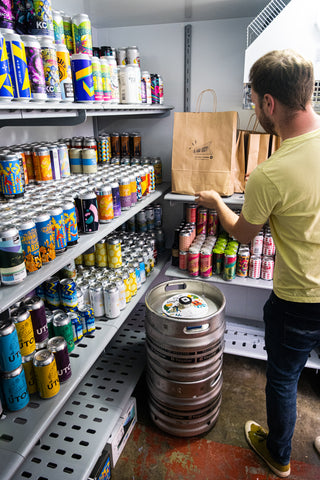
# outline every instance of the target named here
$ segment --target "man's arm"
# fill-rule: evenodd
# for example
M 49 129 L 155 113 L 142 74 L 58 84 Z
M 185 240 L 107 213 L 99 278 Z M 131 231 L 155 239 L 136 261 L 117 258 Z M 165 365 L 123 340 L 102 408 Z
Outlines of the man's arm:
M 252 224 L 246 221 L 242 214 L 239 216 L 228 207 L 217 192 L 213 190 L 208 190 L 206 191 L 202 191 L 196 194 L 195 202 L 199 205 L 201 205 L 207 208 L 215 209 L 218 213 L 220 222 L 225 230 L 233 237 L 237 239 L 241 243 L 247 243 L 253 239 L 260 231 L 264 224 L 258 225 Z

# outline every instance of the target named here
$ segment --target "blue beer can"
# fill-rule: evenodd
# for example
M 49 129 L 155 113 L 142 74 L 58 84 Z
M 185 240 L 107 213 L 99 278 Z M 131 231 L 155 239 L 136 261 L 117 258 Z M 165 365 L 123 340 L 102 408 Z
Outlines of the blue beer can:
M 18 155 L 12 154 L 0 154 L 0 188 L 3 196 L 8 199 L 24 196 L 24 187 L 22 179 L 22 172 Z
M 91 57 L 86 54 L 79 53 L 71 56 L 71 65 L 73 81 L 75 98 L 75 102 L 91 102 L 95 100 L 94 93 L 94 84 L 92 68 L 92 64 Z
M 112 193 L 113 205 L 114 216 L 115 218 L 120 216 L 121 214 L 121 200 L 120 195 L 119 182 L 117 181 L 113 181 L 111 184 Z
M 69 311 L 71 312 L 67 312 L 68 317 L 71 319 L 73 334 L 74 343 L 76 344 L 80 342 L 83 337 L 83 329 L 82 322 L 80 316 L 77 312 L 73 311 Z
M 73 279 L 67 278 L 65 278 L 60 281 L 60 293 L 62 305 L 64 307 L 66 307 L 66 309 L 78 307 L 78 300 L 77 293 L 76 284 Z
M 13 89 L 11 77 L 10 72 L 9 61 L 7 51 L 6 43 L 3 35 L 0 32 L 0 74 L 2 79 L 4 80 L 1 85 L 0 90 L 0 101 L 11 101 L 13 98 Z
M 77 244 L 79 239 L 76 212 L 75 205 L 72 201 L 67 201 L 63 206 L 64 218 L 66 231 L 67 241 L 67 245 L 71 247 Z
M 51 307 L 59 307 L 61 303 L 60 290 L 60 284 L 59 277 L 55 276 L 53 276 L 46 280 L 44 284 L 45 294 L 46 303 Z
M 23 252 L 24 250 L 24 256 L 27 273 L 30 274 L 39 270 L 42 266 L 42 262 L 41 258 L 38 238 L 36 226 L 34 221 L 28 219 L 28 215 L 20 220 L 18 224 L 19 233 L 21 241 Z
M 22 360 L 19 341 L 16 328 L 14 324 L 11 320 L 7 320 L 0 324 L 0 370 L 7 372 L 14 370 L 21 365 Z
M 6 408 L 10 411 L 16 411 L 20 410 L 26 406 L 29 402 L 30 397 L 29 396 L 25 374 L 22 364 L 14 370 L 9 372 L 1 372 L 2 387 Z
M 55 250 L 56 254 L 60 254 L 67 250 L 67 237 L 64 217 L 64 213 L 62 207 L 56 206 L 52 208 L 47 212 L 51 215 L 51 219 L 54 233 L 55 241 Z
M 61 177 L 62 178 L 70 176 L 70 165 L 68 148 L 66 144 L 61 143 L 57 144 L 60 167 Z
M 95 320 L 93 308 L 89 305 L 84 305 L 78 308 L 83 327 L 83 332 L 86 336 L 95 330 Z
M 14 100 L 25 101 L 29 101 L 32 97 L 29 75 L 26 56 L 25 47 L 19 35 L 11 32 L 5 32 L 4 36 L 6 43 L 11 79 L 13 88 Z
M 55 249 L 55 239 L 53 230 L 52 226 L 51 217 L 48 213 L 44 212 L 37 215 L 34 219 L 38 236 L 39 248 L 41 256 L 42 264 L 48 263 L 56 258 Z

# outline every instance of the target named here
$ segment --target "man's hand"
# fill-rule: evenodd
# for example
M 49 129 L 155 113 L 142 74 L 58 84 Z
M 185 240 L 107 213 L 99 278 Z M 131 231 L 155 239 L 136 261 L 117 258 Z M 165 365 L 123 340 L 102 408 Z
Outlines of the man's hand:
M 198 204 L 210 209 L 216 209 L 218 201 L 221 199 L 220 195 L 214 190 L 205 190 L 199 192 L 195 194 L 195 202 Z

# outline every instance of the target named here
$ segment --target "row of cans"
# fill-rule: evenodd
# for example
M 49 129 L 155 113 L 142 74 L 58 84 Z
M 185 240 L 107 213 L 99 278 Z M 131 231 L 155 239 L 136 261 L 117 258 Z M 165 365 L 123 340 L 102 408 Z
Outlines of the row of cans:
M 98 47 L 93 47 L 93 55 L 99 58 L 103 56 L 112 55 L 116 56 L 117 64 L 118 66 L 123 65 L 138 65 L 140 68 L 140 55 L 139 48 L 136 46 L 121 47 L 116 49 L 110 46 L 102 46 Z

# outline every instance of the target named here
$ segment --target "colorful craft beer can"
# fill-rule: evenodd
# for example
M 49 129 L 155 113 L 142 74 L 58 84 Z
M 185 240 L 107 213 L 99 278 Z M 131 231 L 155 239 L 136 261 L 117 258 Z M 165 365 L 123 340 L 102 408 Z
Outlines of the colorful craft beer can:
M 50 143 L 47 147 L 49 151 L 51 167 L 52 172 L 53 180 L 57 180 L 61 178 L 60 166 L 58 152 L 57 146 L 52 144 L 50 146 Z
M 110 163 L 111 155 L 111 144 L 110 135 L 106 134 L 105 134 L 98 137 L 97 148 L 98 146 L 98 162 L 101 163 Z
M 65 45 L 59 44 L 61 45 L 56 45 L 57 57 L 58 68 L 59 72 L 59 76 L 61 91 L 61 97 L 62 101 L 67 102 L 74 102 L 74 93 L 73 88 L 71 67 L 69 51 Z
M 264 256 L 262 257 L 261 266 L 261 273 L 260 275 L 262 279 L 267 280 L 272 280 L 273 278 L 274 265 L 274 261 L 273 257 L 269 256 Z
M 59 78 L 59 72 L 57 58 L 57 54 L 56 47 L 53 42 L 50 38 L 41 37 L 39 40 L 41 48 L 41 52 L 43 64 L 45 79 L 47 98 L 48 101 L 61 101 L 61 88 Z
M 43 301 L 39 296 L 34 296 L 26 302 L 26 308 L 30 311 L 35 341 L 37 348 L 42 344 L 48 340 L 49 336 L 46 314 L 45 311 L 45 306 Z
M 60 385 L 56 363 L 55 358 L 53 353 L 46 349 L 43 349 L 36 352 L 33 359 L 34 370 L 37 382 L 38 388 L 38 392 L 41 398 L 45 399 L 54 397 L 60 390 Z
M 120 179 L 119 182 L 120 199 L 121 205 L 121 210 L 126 210 L 130 209 L 131 205 L 131 187 L 130 178 L 131 177 L 127 176 Z
M 36 347 L 31 315 L 29 311 L 26 307 L 19 307 L 13 309 L 10 314 L 11 318 L 15 325 L 17 332 L 19 343 L 20 351 L 22 356 L 26 357 L 33 353 Z
M 89 148 L 83 148 L 81 152 L 82 164 L 82 172 L 88 174 L 96 173 L 97 171 L 97 152 L 95 149 Z
M 39 246 L 39 248 L 42 264 L 48 263 L 56 258 L 55 249 L 55 243 L 54 234 L 52 226 L 51 217 L 49 214 L 44 212 L 36 216 L 34 219 L 37 231 Z
M 71 55 L 71 65 L 74 90 L 75 102 L 90 102 L 95 100 L 94 95 L 94 89 L 91 57 L 88 55 L 82 53 Z
M 77 290 L 75 281 L 69 278 L 65 278 L 60 281 L 60 294 L 62 306 L 64 307 L 68 310 L 73 309 L 78 306 Z
M 72 21 L 71 16 L 66 15 L 62 15 L 63 21 L 64 33 L 65 39 L 65 43 L 67 47 L 70 54 L 70 55 L 74 52 L 73 45 L 72 26 Z
M 37 392 L 37 386 L 36 379 L 33 366 L 33 359 L 35 351 L 29 355 L 22 357 L 22 364 L 25 375 L 26 382 L 29 395 L 33 394 Z
M 260 278 L 261 268 L 261 256 L 259 255 L 251 255 L 249 263 L 249 271 L 248 276 L 251 278 L 257 279 Z
M 60 166 L 61 178 L 64 178 L 70 176 L 70 170 L 69 153 L 67 145 L 62 143 L 59 143 L 57 147 L 58 148 L 58 152 L 59 162 Z
M 13 29 L 14 25 L 14 17 L 12 1 L 10 0 L 2 0 L 0 3 L 0 28 Z
M 0 370 L 9 372 L 18 368 L 21 364 L 21 355 L 19 341 L 17 331 L 14 323 L 10 320 L 5 320 L 0 325 Z
M 210 248 L 202 248 L 200 252 L 200 276 L 204 278 L 207 278 L 212 276 L 212 252 Z
M 82 220 L 82 231 L 85 233 L 92 233 L 98 230 L 99 226 L 98 206 L 97 201 L 97 197 L 93 191 L 89 191 L 84 193 L 79 196 L 81 208 L 81 212 L 80 217 Z
M 72 374 L 67 342 L 63 337 L 59 336 L 55 336 L 48 341 L 47 347 L 49 351 L 53 353 L 56 361 L 57 368 L 59 380 L 60 384 L 66 381 L 70 378 Z
M 83 336 L 83 331 L 82 322 L 80 316 L 77 312 L 71 311 L 67 313 L 71 321 L 73 332 L 73 339 L 75 344 L 76 344 L 82 340 Z
M 251 243 L 251 254 L 254 255 L 262 255 L 263 249 L 263 245 L 264 239 L 263 232 L 259 232 L 259 234 L 254 237 Z
M 33 35 L 49 37 L 53 40 L 54 38 L 54 33 L 52 13 L 52 9 L 51 0 L 32 0 L 32 7 L 34 8 L 29 9 L 30 17 L 28 23 L 28 32 L 26 33 Z
M 110 268 L 115 269 L 120 268 L 122 265 L 122 261 L 121 244 L 120 239 L 117 237 L 111 237 L 107 239 L 107 242 L 108 264 Z
M 26 56 L 25 47 L 19 35 L 18 34 L 6 32 L 4 35 L 8 57 L 10 71 L 14 97 L 15 100 L 24 101 L 30 101 L 32 95 L 31 92 L 28 68 Z
M 84 305 L 81 307 L 79 307 L 79 313 L 82 320 L 83 328 L 83 332 L 87 335 L 95 330 L 95 319 L 93 309 L 90 305 Z
M 97 199 L 99 216 L 99 221 L 102 223 L 107 223 L 111 221 L 114 217 L 113 207 L 112 190 L 110 185 L 102 185 L 101 187 L 97 187 L 95 191 Z
M 195 277 L 199 276 L 200 268 L 200 249 L 196 247 L 190 247 L 188 251 L 187 262 L 187 266 L 188 274 L 193 277 Z
M 42 267 L 42 263 L 41 258 L 37 233 L 36 226 L 34 221 L 25 219 L 20 222 L 18 227 L 23 251 L 24 251 L 24 256 L 26 267 L 27 273 L 32 273 L 38 271 Z
M 206 234 L 207 230 L 207 223 L 208 213 L 207 209 L 203 208 L 199 208 L 197 211 L 197 227 L 196 231 L 197 235 L 204 234 Z
M 102 79 L 101 66 L 100 59 L 96 57 L 92 57 L 92 68 L 94 87 L 94 100 L 100 102 L 104 100 L 103 88 Z
M 233 280 L 235 278 L 236 274 L 236 268 L 237 254 L 229 254 L 225 253 L 224 256 L 223 277 L 224 280 L 229 281 Z
M 29 402 L 29 395 L 25 375 L 22 364 L 14 370 L 9 372 L 1 372 L 1 381 L 2 389 L 6 407 L 10 411 L 16 411 L 20 410 L 26 406 Z
M 82 13 L 72 17 L 72 28 L 74 51 L 76 54 L 85 54 L 92 57 L 92 42 L 91 23 L 88 15 Z
M 60 312 L 54 314 L 53 323 L 53 327 L 55 336 L 62 336 L 66 340 L 69 354 L 74 348 L 73 332 L 71 320 L 67 314 L 67 313 L 58 311 Z
M 43 64 L 40 43 L 35 36 L 28 35 L 23 35 L 21 38 L 24 43 L 25 47 L 26 56 L 29 75 L 30 84 L 32 96 L 32 100 L 37 101 L 46 100 L 47 98 L 46 87 Z
M 53 276 L 46 280 L 44 284 L 46 301 L 50 308 L 52 307 L 55 308 L 59 307 L 61 303 L 60 292 L 60 286 L 59 277 L 55 276 Z
M 14 97 L 12 81 L 10 73 L 9 61 L 7 51 L 6 42 L 3 35 L 0 32 L 0 74 L 3 81 L 0 88 L 0 101 L 11 101 Z
M 60 254 L 67 250 L 67 237 L 64 217 L 64 213 L 62 207 L 57 206 L 52 208 L 47 212 L 51 215 L 52 226 L 55 238 L 55 248 L 56 254 Z
M 18 156 L 14 154 L 0 154 L 0 183 L 1 191 L 3 196 L 8 199 L 13 198 L 20 197 L 24 195 L 24 186 L 22 180 L 22 171 L 19 160 Z
M 107 267 L 108 265 L 107 246 L 106 241 L 105 239 L 101 239 L 100 241 L 95 244 L 95 266 L 100 267 Z
M 248 275 L 249 264 L 250 254 L 249 249 L 245 250 L 243 250 L 239 249 L 238 256 L 237 255 L 236 275 L 242 277 L 247 277 Z
M 48 148 L 49 147 L 41 146 L 35 148 L 33 156 L 33 162 L 36 180 L 37 183 L 47 182 L 53 180 L 53 174 L 51 162 L 50 152 Z
M 113 208 L 114 216 L 115 218 L 120 216 L 121 214 L 121 205 L 120 194 L 119 185 L 118 181 L 113 181 L 111 184 L 112 193 L 113 203 Z
M 67 244 L 68 247 L 76 245 L 78 242 L 79 237 L 78 234 L 78 230 L 76 214 L 75 206 L 73 202 L 69 201 L 63 204 L 63 209 L 66 232 Z
M 14 285 L 23 281 L 27 275 L 23 252 L 19 233 L 16 227 L 12 225 L 0 226 L 0 272 L 2 285 Z
M 62 16 L 58 10 L 52 10 L 53 25 L 55 44 L 58 45 L 64 45 L 65 43 L 64 25 Z

